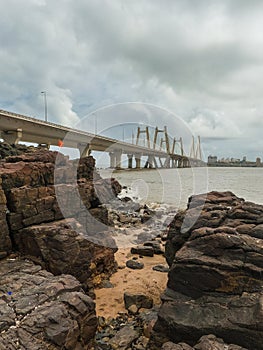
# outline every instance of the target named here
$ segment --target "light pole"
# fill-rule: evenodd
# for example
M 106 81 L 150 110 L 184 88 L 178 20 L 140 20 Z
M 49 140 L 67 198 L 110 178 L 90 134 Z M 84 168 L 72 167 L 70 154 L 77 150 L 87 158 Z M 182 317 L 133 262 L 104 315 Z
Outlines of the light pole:
M 47 96 L 46 91 L 42 91 L 41 94 L 43 94 L 44 98 L 44 104 L 45 118 L 46 123 L 47 121 Z
M 97 135 L 97 115 L 94 113 L 91 114 L 94 116 L 94 134 Z

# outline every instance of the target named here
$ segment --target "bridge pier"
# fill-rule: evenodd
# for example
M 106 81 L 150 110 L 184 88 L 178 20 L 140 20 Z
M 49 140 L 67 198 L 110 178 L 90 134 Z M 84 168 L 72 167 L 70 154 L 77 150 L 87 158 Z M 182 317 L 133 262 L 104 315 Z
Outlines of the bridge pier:
M 109 152 L 110 160 L 110 168 L 115 169 L 116 165 L 116 160 L 115 153 L 113 152 Z
M 121 161 L 122 151 L 120 150 L 116 150 L 118 151 L 115 151 L 116 163 L 116 167 L 114 168 L 118 169 L 121 169 Z
M 155 159 L 153 155 L 149 155 L 144 167 L 145 168 L 150 167 L 148 168 L 152 168 L 155 166 L 153 166 L 155 163 Z
M 169 156 L 165 159 L 164 166 L 166 168 L 170 168 L 170 162 L 171 158 Z
M 177 168 L 177 160 L 175 159 L 170 160 L 172 161 L 172 165 L 171 163 L 172 168 Z
M 121 169 L 121 161 L 122 151 L 120 150 L 115 150 L 117 151 L 109 152 L 110 160 L 110 168 L 117 169 Z
M 128 169 L 132 169 L 132 164 L 133 166 L 132 162 L 133 164 L 133 154 L 129 154 L 127 155 L 128 159 Z
M 135 158 L 136 166 L 135 164 L 136 169 L 140 169 L 141 167 L 141 155 L 139 154 L 135 154 Z
M 21 139 L 22 137 L 22 129 L 18 129 L 14 130 L 2 131 L 1 136 L 5 142 L 6 142 L 11 145 L 12 144 L 13 144 L 17 145 Z
M 80 153 L 80 158 L 83 158 L 89 155 L 90 155 L 91 151 L 90 146 L 88 143 L 78 143 L 77 147 Z

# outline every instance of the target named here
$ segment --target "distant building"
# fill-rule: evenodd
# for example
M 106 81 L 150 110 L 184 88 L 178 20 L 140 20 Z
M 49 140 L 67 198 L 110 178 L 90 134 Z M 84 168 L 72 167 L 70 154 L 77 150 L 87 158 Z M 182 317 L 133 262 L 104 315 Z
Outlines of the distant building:
M 217 163 L 217 156 L 215 156 L 209 155 L 208 158 L 208 164 L 213 164 Z
M 215 156 L 209 155 L 207 164 L 208 166 L 217 167 L 263 167 L 263 163 L 261 163 L 261 158 L 257 157 L 255 161 L 248 161 L 246 156 L 243 156 L 243 159 L 235 158 L 234 157 L 228 158 L 230 157 L 218 159 L 217 156 Z

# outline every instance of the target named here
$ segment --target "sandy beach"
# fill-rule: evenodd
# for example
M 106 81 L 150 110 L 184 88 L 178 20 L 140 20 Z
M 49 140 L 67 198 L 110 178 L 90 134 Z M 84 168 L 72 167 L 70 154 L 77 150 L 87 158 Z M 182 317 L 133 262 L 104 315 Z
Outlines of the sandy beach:
M 167 273 L 159 272 L 152 269 L 153 266 L 160 264 L 167 264 L 163 255 L 155 255 L 152 257 L 146 257 L 138 258 L 138 260 L 144 263 L 144 268 L 140 270 L 133 270 L 125 266 L 126 261 L 138 256 L 130 253 L 130 249 L 121 249 L 114 255 L 119 266 L 118 271 L 111 276 L 110 281 L 114 288 L 101 288 L 95 290 L 96 298 L 96 310 L 98 316 L 104 316 L 105 318 L 112 317 L 117 317 L 118 313 L 127 312 L 125 309 L 123 296 L 124 292 L 137 293 L 142 293 L 153 298 L 155 306 L 156 305 L 160 304 L 160 296 L 166 287 L 167 279 Z

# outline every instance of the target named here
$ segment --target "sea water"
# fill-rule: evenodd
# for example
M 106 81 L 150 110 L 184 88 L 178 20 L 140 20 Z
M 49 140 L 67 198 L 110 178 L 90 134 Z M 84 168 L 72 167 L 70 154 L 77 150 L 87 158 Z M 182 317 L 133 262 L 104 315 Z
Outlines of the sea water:
M 219 191 L 231 191 L 238 196 L 256 203 L 263 204 L 263 168 L 256 168 L 226 167 L 222 168 L 216 167 L 201 167 L 199 168 L 163 169 L 121 170 L 119 171 L 114 171 L 107 169 L 100 171 L 102 177 L 115 177 L 125 188 L 122 195 L 130 196 L 142 203 L 150 204 L 154 203 L 170 205 L 178 209 L 182 209 L 186 207 L 189 196 L 214 190 Z

